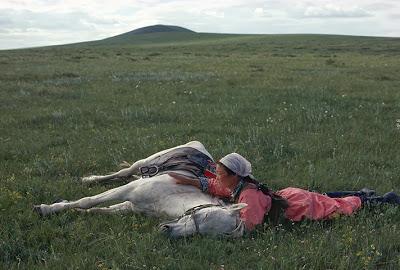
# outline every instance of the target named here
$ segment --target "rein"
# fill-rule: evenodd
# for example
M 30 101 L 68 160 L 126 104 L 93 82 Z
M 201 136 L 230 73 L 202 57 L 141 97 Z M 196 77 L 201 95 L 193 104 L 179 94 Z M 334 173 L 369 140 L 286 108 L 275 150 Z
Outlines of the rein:
M 182 218 L 184 216 L 188 215 L 192 215 L 197 211 L 201 209 L 202 209 L 214 206 L 219 206 L 221 205 L 213 204 L 203 204 L 201 205 L 195 206 L 185 211 L 183 215 L 181 215 L 178 219 Z
M 185 212 L 180 218 L 184 217 L 182 216 L 190 215 L 193 220 L 193 221 L 195 225 L 197 235 L 198 234 L 200 234 L 199 225 L 194 215 L 197 211 L 202 209 L 214 206 L 218 206 L 219 205 L 211 204 L 202 204 L 204 205 L 199 205 L 191 208 L 186 211 Z

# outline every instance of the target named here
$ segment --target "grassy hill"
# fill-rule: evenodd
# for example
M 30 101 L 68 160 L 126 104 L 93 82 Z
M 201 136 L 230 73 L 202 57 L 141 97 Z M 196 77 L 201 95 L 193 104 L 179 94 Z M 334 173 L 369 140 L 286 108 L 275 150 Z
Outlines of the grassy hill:
M 161 33 L 165 32 L 172 33 L 170 32 L 181 33 L 195 33 L 195 32 L 189 29 L 177 26 L 169 25 L 165 25 L 157 24 L 159 25 L 155 25 L 139 28 L 123 34 L 117 36 L 126 36 L 137 35 L 155 33 Z M 112 37 L 110 38 L 114 38 L 116 37 Z
M 90 42 L 90 44 L 103 45 L 108 45 L 115 44 L 119 45 L 124 44 L 134 44 L 163 43 L 168 42 L 195 39 L 199 39 L 199 35 L 195 32 L 191 30 L 182 27 L 165 25 L 154 25 L 150 26 L 141 28 L 125 33 L 98 41 Z
M 294 186 L 320 191 L 347 189 L 374 188 L 380 193 L 393 190 L 400 193 L 400 156 L 398 152 L 400 126 L 400 43 L 400 39 L 321 35 L 226 35 L 172 32 L 168 33 L 152 33 L 79 44 L 22 50 L 0 51 L 0 212 L 0 269 L 78 268 L 83 269 L 127 268 L 142 269 L 294 269 L 298 268 L 321 269 L 398 269 L 400 265 L 400 209 L 393 207 L 366 209 L 351 217 L 341 217 L 329 222 L 285 223 L 276 229 L 267 224 L 254 233 L 238 240 L 218 239 L 197 237 L 172 241 L 159 234 L 155 228 L 160 220 L 139 215 L 115 216 L 85 215 L 75 212 L 68 212 L 42 219 L 30 210 L 33 204 L 48 203 L 60 198 L 73 199 L 98 193 L 116 185 L 86 187 L 78 182 L 80 176 L 115 171 L 122 160 L 134 161 L 160 150 L 192 140 L 200 140 L 216 158 L 235 150 L 252 161 L 255 176 L 275 189 Z

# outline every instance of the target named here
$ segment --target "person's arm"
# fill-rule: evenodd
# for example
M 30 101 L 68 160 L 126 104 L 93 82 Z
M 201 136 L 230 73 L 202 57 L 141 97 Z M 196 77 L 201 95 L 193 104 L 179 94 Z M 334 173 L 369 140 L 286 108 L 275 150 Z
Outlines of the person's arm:
M 187 185 L 191 185 L 196 187 L 200 189 L 201 189 L 200 181 L 198 179 L 185 176 L 181 174 L 171 172 L 167 174 L 176 180 L 176 184 Z
M 190 185 L 194 186 L 198 188 L 203 192 L 209 193 L 210 194 L 214 196 L 223 197 L 229 197 L 230 195 L 230 191 L 225 188 L 220 186 L 217 182 L 216 179 L 209 179 L 205 177 L 193 178 L 172 172 L 167 174 L 172 177 L 176 180 L 176 184 Z

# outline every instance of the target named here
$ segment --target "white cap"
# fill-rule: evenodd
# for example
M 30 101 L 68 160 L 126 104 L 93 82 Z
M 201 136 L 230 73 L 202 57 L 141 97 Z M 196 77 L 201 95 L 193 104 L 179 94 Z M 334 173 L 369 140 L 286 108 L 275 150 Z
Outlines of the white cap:
M 236 174 L 242 177 L 246 177 L 248 176 L 252 177 L 251 175 L 252 171 L 251 164 L 249 161 L 239 154 L 237 153 L 230 153 L 219 160 L 219 162 L 226 166 L 229 169 Z

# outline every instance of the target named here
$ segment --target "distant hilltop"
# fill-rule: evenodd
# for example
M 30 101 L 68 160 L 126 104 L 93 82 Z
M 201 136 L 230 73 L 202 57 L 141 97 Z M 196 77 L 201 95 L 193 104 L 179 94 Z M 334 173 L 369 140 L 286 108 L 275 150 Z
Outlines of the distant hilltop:
M 156 24 L 157 25 L 152 25 L 140 28 L 115 36 L 109 38 L 107 39 L 120 38 L 118 39 L 123 38 L 140 35 L 145 34 L 150 34 L 165 33 L 169 32 L 174 33 L 197 33 L 193 31 L 179 26 L 170 25 Z
M 194 31 L 179 26 L 165 25 L 158 24 L 158 25 L 147 26 L 114 36 L 97 41 L 91 44 L 145 44 L 152 43 L 171 42 L 175 42 L 181 40 L 186 40 L 191 37 L 200 35 Z
M 121 35 L 131 35 L 148 34 L 152 33 L 171 32 L 191 33 L 195 33 L 195 32 L 186 28 L 180 27 L 179 26 L 165 25 L 158 24 L 158 25 L 147 26 L 145 27 L 139 28 L 129 32 L 127 32 Z

